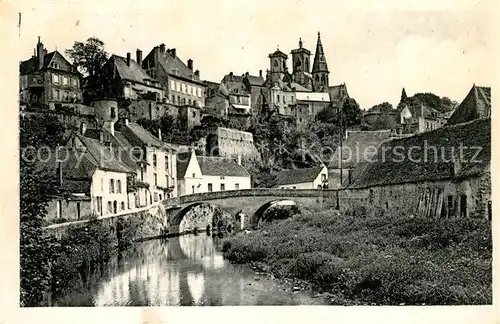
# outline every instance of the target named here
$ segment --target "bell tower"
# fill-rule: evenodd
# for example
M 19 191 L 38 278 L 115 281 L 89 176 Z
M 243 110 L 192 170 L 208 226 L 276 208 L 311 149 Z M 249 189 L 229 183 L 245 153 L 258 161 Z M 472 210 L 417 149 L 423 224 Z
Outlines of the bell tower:
M 293 68 L 293 79 L 302 86 L 307 87 L 307 82 L 308 78 L 307 76 L 310 70 L 310 60 L 311 52 L 307 49 L 303 47 L 303 43 L 301 39 L 299 39 L 299 48 L 295 49 L 291 51 L 292 56 Z
M 329 73 L 323 48 L 321 41 L 320 34 L 318 31 L 318 37 L 317 42 L 312 71 L 313 81 L 313 90 L 316 92 L 323 92 L 327 91 L 329 84 Z
M 273 82 L 275 82 L 279 80 L 283 80 L 283 76 L 284 77 L 287 70 L 286 61 L 288 57 L 285 53 L 281 52 L 278 47 L 278 49 L 273 53 L 269 54 L 270 64 L 270 69 L 269 73 L 271 78 Z

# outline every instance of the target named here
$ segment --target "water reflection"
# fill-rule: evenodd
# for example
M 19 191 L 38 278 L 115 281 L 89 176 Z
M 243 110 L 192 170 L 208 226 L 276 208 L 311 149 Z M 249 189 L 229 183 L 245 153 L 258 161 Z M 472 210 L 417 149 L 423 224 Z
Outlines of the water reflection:
M 55 306 L 153 306 L 176 305 L 188 306 L 193 305 L 275 305 L 316 304 L 321 302 L 303 293 L 284 292 L 276 283 L 265 277 L 258 277 L 246 267 L 235 266 L 224 260 L 220 251 L 222 239 L 201 234 L 197 236 L 190 235 L 172 238 L 167 242 L 158 240 L 141 243 L 123 252 L 109 263 L 106 273 L 95 280 L 94 284 L 86 285 L 82 292 L 81 287 L 72 291 L 57 302 Z

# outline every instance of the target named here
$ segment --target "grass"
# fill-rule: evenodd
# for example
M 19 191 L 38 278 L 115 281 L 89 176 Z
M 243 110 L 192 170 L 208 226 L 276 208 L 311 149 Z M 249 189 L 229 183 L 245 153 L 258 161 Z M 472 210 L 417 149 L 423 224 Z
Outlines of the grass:
M 223 248 L 225 257 L 235 263 L 263 263 L 278 277 L 303 279 L 314 284 L 317 288 L 334 294 L 338 300 L 348 300 L 356 304 L 398 305 L 445 305 L 492 304 L 492 250 L 491 225 L 487 220 L 471 219 L 449 219 L 438 220 L 415 218 L 362 218 L 350 216 L 341 216 L 330 210 L 312 214 L 295 215 L 291 218 L 266 223 L 258 230 L 247 234 L 241 233 L 225 241 Z

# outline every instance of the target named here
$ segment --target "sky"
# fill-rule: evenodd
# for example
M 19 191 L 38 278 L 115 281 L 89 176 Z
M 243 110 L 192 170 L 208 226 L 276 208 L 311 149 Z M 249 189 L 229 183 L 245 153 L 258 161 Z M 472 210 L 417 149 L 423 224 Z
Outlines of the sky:
M 412 1 L 352 0 L 348 1 L 300 0 L 260 0 L 246 1 L 224 0 L 200 1 L 193 0 L 171 1 L 111 1 L 103 2 L 89 0 L 85 1 L 47 1 L 27 2 L 7 10 L 11 15 L 10 24 L 17 23 L 18 12 L 22 13 L 18 60 L 28 59 L 32 54 L 39 35 L 49 52 L 57 48 L 61 53 L 75 42 L 94 36 L 105 42 L 107 52 L 124 56 L 130 51 L 134 59 L 136 49 L 140 47 L 145 57 L 154 46 L 165 43 L 167 48 L 176 48 L 178 56 L 185 62 L 190 58 L 194 60 L 194 69 L 200 69 L 201 79 L 219 82 L 226 73 L 242 74 L 248 72 L 255 75 L 269 68 L 268 54 L 279 48 L 291 58 L 290 51 L 298 47 L 299 37 L 314 56 L 318 30 L 321 37 L 330 73 L 330 85 L 345 83 L 349 93 L 364 110 L 385 101 L 397 106 L 403 86 L 409 96 L 418 92 L 431 92 L 460 102 L 473 84 L 490 86 L 493 81 L 493 70 L 489 64 L 493 57 L 491 36 L 494 28 L 491 1 L 469 0 Z

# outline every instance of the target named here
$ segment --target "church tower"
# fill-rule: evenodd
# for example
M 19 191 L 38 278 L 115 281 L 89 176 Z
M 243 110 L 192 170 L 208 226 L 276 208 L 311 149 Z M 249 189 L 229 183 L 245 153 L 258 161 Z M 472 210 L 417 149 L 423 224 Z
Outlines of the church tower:
M 279 80 L 283 80 L 284 77 L 287 71 L 286 62 L 288 56 L 284 53 L 277 49 L 274 53 L 270 54 L 269 53 L 270 65 L 270 77 L 273 82 L 277 82 Z
M 323 92 L 327 91 L 329 84 L 329 79 L 328 75 L 329 73 L 323 48 L 320 37 L 320 33 L 318 31 L 318 36 L 315 55 L 312 69 L 313 85 L 313 91 L 318 92 Z
M 299 48 L 291 51 L 292 56 L 293 68 L 293 78 L 296 82 L 305 87 L 308 88 L 310 87 L 310 58 L 311 52 L 303 47 L 303 43 L 301 39 L 299 39 Z

